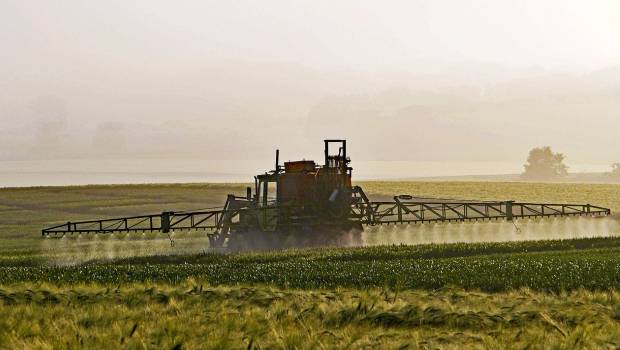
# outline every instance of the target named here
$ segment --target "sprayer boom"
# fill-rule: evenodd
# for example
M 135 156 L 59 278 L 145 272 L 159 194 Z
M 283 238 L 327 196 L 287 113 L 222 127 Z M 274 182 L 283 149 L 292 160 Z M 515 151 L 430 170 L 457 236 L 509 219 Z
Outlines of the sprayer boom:
M 497 220 L 506 220 L 511 221 L 515 219 L 553 217 L 582 216 L 606 216 L 610 214 L 609 209 L 587 204 L 557 204 L 535 203 L 523 203 L 511 201 L 495 202 L 455 201 L 448 201 L 439 199 L 422 201 L 418 200 L 400 200 L 398 196 L 394 202 L 369 202 L 370 212 L 359 211 L 363 223 L 369 225 L 394 224 L 411 224 L 429 222 L 447 222 Z
M 448 201 L 439 199 L 422 201 L 418 199 L 402 200 L 410 196 L 397 196 L 393 202 L 388 201 L 360 203 L 351 205 L 349 220 L 369 226 L 391 224 L 411 224 L 437 222 L 453 222 L 499 220 L 509 220 L 531 218 L 581 216 L 610 216 L 610 209 L 586 204 L 560 204 L 524 203 L 509 201 L 500 202 Z M 43 229 L 42 234 L 46 236 L 55 235 L 90 233 L 152 232 L 189 231 L 207 231 L 208 234 L 221 232 L 224 222 L 223 218 L 227 216 L 229 221 L 239 223 L 241 216 L 263 217 L 274 213 L 277 207 L 251 208 L 225 209 L 205 211 L 165 212 L 158 214 L 98 220 L 69 222 Z M 295 226 L 296 222 L 289 222 L 288 225 Z
M 167 211 L 157 214 L 98 220 L 65 222 L 42 230 L 42 236 L 90 233 L 139 232 L 206 231 L 213 246 L 229 246 L 239 238 L 260 240 L 267 236 L 276 241 L 284 241 L 292 235 L 303 240 L 314 240 L 317 244 L 324 245 L 334 243 L 329 237 L 349 232 L 361 232 L 364 226 L 391 224 L 412 224 L 430 222 L 456 222 L 486 220 L 508 220 L 557 216 L 606 216 L 610 214 L 610 209 L 588 204 L 559 204 L 506 201 L 486 201 L 425 198 L 406 195 L 395 196 L 393 201 L 371 201 L 360 186 L 352 186 L 351 179 L 352 175 L 346 140 L 324 140 L 324 165 L 319 165 L 311 160 L 285 162 L 282 167 L 279 163 L 279 151 L 276 151 L 275 170 L 255 176 L 254 189 L 248 187 L 244 197 L 229 195 L 223 208 L 210 210 L 177 212 Z

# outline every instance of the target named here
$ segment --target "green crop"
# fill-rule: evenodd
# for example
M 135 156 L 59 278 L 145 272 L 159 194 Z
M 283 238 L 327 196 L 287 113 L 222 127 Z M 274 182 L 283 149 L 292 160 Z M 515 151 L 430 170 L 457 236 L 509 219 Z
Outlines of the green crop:
M 206 251 L 206 237 L 196 233 L 177 235 L 175 248 L 158 234 L 71 237 L 62 239 L 40 239 L 39 230 L 47 224 L 71 220 L 215 206 L 224 202 L 227 193 L 243 191 L 244 185 L 193 184 L 189 185 L 139 185 L 9 189 L 0 189 L 0 348 L 157 348 L 180 349 L 205 348 L 285 348 L 289 349 L 368 348 L 559 348 L 620 348 L 620 237 L 491 243 L 466 243 L 307 249 L 252 253 L 220 254 Z M 565 184 L 372 182 L 361 184 L 372 195 L 410 194 L 457 198 L 530 200 L 556 202 L 588 202 L 620 210 L 620 186 Z
M 111 286 L 92 283 L 61 287 L 38 283 L 28 283 L 0 288 L 0 348 L 70 348 L 74 349 L 143 348 L 183 349 L 262 348 L 310 349 L 349 348 L 504 348 L 508 344 L 513 348 L 613 348 L 620 345 L 619 307 L 620 295 L 616 292 L 591 292 L 582 290 L 558 295 L 523 290 L 491 294 L 450 289 L 438 291 L 414 291 L 379 289 L 364 290 L 304 291 L 245 286 L 231 287 L 215 287 L 192 280 L 177 285 L 159 284 L 131 284 L 123 286 Z
M 168 261 L 155 257 L 124 261 L 97 263 L 73 266 L 9 266 L 0 268 L 0 284 L 42 281 L 58 284 L 93 282 L 109 284 L 117 284 L 141 282 L 162 282 L 176 284 L 191 278 L 203 280 L 210 284 L 263 284 L 285 287 L 309 289 L 319 289 L 343 287 L 363 288 L 372 287 L 396 287 L 420 289 L 436 289 L 451 286 L 489 291 L 499 291 L 525 287 L 536 290 L 558 291 L 585 288 L 593 290 L 602 290 L 620 287 L 620 248 L 594 248 L 578 250 L 572 249 L 575 245 L 586 245 L 587 239 L 574 242 L 549 242 L 551 249 L 534 253 L 497 253 L 502 243 L 490 244 L 485 255 L 484 245 L 422 246 L 416 250 L 409 247 L 381 247 L 354 249 L 317 249 L 308 251 L 300 250 L 282 253 L 280 258 L 277 253 L 226 255 L 205 254 L 201 257 L 187 257 L 189 261 L 183 261 L 183 257 L 175 257 Z M 521 249 L 527 249 L 528 244 L 542 250 L 543 242 L 523 242 Z M 608 240 L 612 243 L 617 244 L 616 239 L 593 239 L 594 243 Z M 439 258 L 443 251 L 449 251 L 452 257 Z M 509 247 L 517 248 L 520 244 L 508 243 Z

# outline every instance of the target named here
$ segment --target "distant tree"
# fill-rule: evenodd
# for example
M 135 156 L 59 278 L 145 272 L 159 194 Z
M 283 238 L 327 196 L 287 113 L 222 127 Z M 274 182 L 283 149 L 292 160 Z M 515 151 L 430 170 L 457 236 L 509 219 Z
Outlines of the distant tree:
M 563 162 L 565 157 L 562 153 L 554 153 L 549 146 L 544 147 L 535 148 L 530 151 L 527 162 L 524 166 L 525 170 L 521 177 L 526 179 L 545 180 L 553 179 L 566 176 L 568 168 Z

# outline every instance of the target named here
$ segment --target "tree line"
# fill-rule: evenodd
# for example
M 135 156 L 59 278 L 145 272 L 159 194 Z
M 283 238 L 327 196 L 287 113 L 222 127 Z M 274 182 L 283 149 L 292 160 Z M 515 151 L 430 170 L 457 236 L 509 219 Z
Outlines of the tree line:
M 533 148 L 529 153 L 526 164 L 524 166 L 524 171 L 521 175 L 522 178 L 528 180 L 550 180 L 562 178 L 568 175 L 568 166 L 564 163 L 565 155 L 561 153 L 556 153 L 548 146 Z M 620 176 L 620 163 L 613 163 L 612 165 L 611 174 L 615 176 Z

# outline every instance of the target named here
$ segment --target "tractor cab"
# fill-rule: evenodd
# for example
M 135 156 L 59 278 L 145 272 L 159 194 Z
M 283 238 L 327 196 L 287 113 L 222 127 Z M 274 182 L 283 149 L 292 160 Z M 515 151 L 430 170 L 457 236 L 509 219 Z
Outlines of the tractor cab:
M 324 140 L 324 165 L 319 165 L 312 160 L 287 161 L 282 167 L 279 163 L 279 151 L 276 151 L 276 165 L 274 170 L 268 173 L 255 176 L 255 194 L 253 199 L 257 208 L 264 208 L 263 212 L 268 213 L 270 217 L 275 216 L 288 223 L 295 221 L 313 220 L 313 222 L 348 218 L 350 208 L 352 191 L 351 180 L 352 169 L 349 165 L 350 161 L 346 152 L 346 140 Z
M 334 202 L 347 196 L 351 191 L 351 178 L 352 168 L 348 166 L 350 160 L 346 155 L 346 140 L 325 140 L 325 161 L 323 165 L 318 165 L 312 160 L 305 160 L 285 162 L 283 167 L 279 165 L 279 151 L 276 151 L 276 168 L 272 171 L 255 177 L 255 195 L 254 199 L 258 207 L 267 207 L 271 205 L 308 206 L 313 206 L 322 202 Z M 330 154 L 330 144 L 339 144 L 338 153 Z

